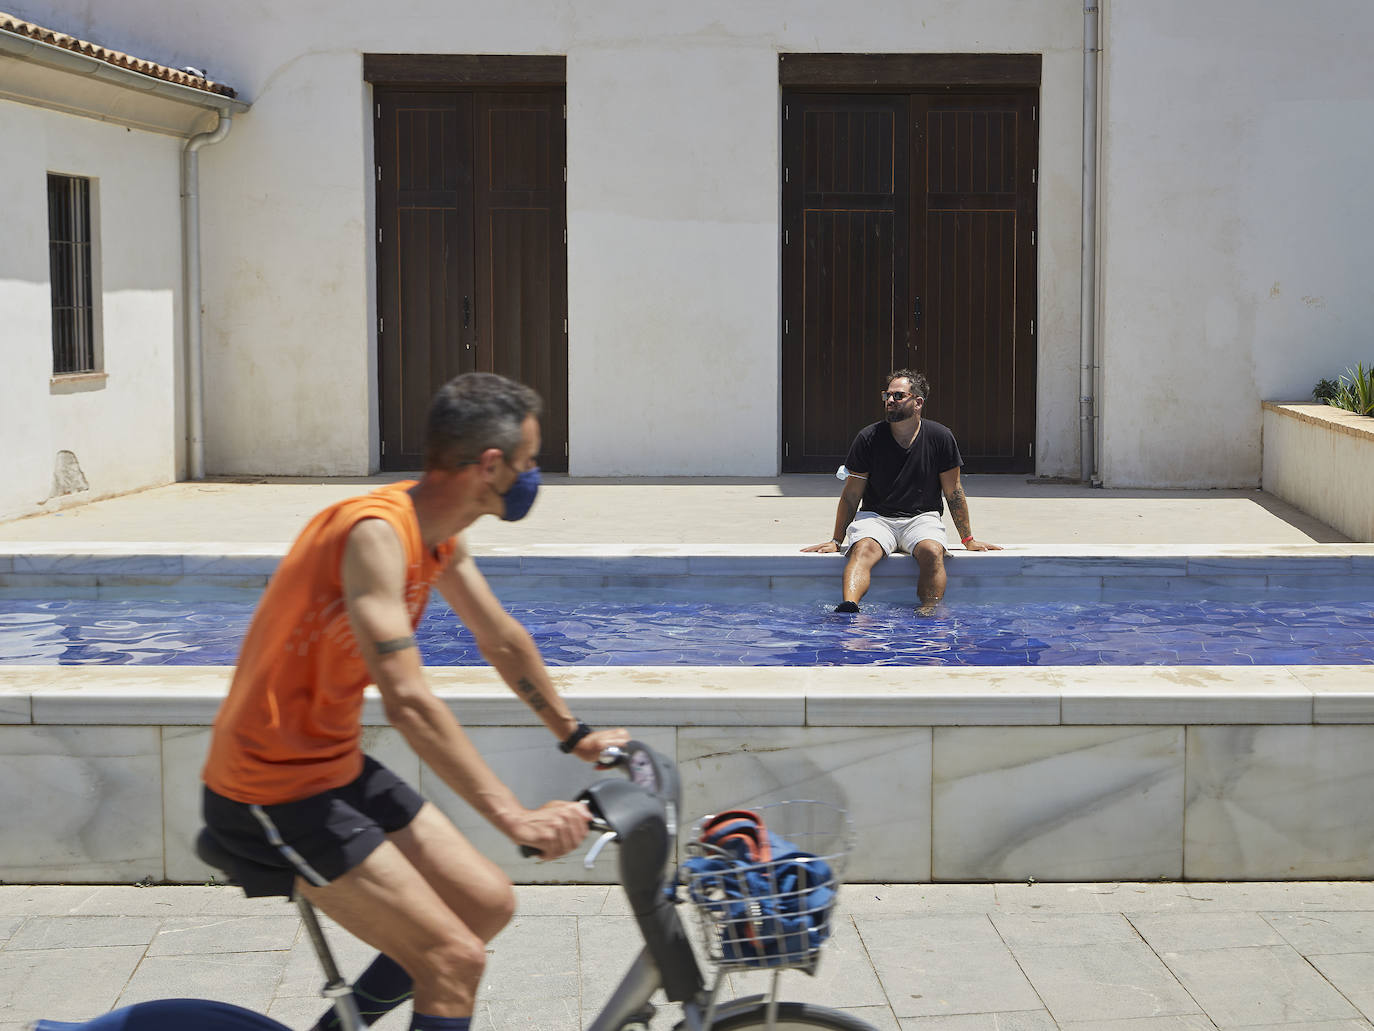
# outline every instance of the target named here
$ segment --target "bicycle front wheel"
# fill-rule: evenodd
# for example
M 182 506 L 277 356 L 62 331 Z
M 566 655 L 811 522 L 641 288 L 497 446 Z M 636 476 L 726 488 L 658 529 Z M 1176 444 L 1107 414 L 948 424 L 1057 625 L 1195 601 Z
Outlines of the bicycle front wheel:
M 762 1031 L 767 1028 L 773 1031 L 804 1031 L 808 1029 L 832 1029 L 836 1031 L 876 1031 L 872 1024 L 844 1012 L 810 1004 L 782 1002 L 777 1005 L 776 1023 L 769 1025 L 767 1018 L 767 1008 L 765 1004 L 721 1017 L 712 1026 L 712 1031 Z

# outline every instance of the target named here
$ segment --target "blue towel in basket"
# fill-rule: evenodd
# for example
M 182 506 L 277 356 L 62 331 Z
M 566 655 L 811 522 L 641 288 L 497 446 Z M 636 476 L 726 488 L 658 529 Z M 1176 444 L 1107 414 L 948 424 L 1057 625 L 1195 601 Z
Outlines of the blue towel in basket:
M 831 933 L 830 920 L 837 891 L 829 863 L 766 829 L 756 813 L 739 809 L 719 814 L 703 826 L 699 841 L 711 854 L 690 857 L 681 868 L 692 900 L 712 913 L 720 932 L 722 955 L 725 961 L 761 966 L 805 965 Z

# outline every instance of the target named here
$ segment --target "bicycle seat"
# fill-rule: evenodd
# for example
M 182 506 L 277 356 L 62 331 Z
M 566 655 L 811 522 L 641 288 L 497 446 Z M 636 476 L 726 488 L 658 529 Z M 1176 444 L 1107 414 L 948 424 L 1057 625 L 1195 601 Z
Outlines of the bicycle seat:
M 288 898 L 292 897 L 296 873 L 292 868 L 285 866 L 272 866 L 242 857 L 224 847 L 208 828 L 202 827 L 195 840 L 194 850 L 198 858 L 208 865 L 224 873 L 230 883 L 238 885 L 248 897 L 282 896 Z

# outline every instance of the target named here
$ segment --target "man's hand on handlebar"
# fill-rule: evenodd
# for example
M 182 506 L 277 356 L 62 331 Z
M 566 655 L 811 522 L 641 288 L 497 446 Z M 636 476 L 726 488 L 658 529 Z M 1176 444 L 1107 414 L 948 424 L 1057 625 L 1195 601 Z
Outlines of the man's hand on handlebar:
M 591 818 L 590 809 L 580 801 L 552 800 L 534 810 L 528 810 L 513 822 L 509 835 L 516 843 L 538 853 L 542 860 L 556 859 L 574 850 L 585 837 Z
M 585 761 L 599 764 L 602 751 L 608 747 L 621 747 L 630 740 L 630 735 L 625 728 L 610 729 L 595 731 L 582 738 L 573 749 L 572 754 Z

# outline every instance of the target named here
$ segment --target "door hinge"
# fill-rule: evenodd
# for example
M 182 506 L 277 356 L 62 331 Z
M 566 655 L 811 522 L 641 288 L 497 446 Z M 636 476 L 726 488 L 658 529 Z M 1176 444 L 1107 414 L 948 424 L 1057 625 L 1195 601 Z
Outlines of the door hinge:
M 790 182 L 790 173 L 789 169 L 785 167 L 784 170 L 784 182 L 786 183 Z
M 1038 106 L 1033 104 L 1032 109 L 1032 119 L 1034 122 L 1037 118 Z
M 383 178 L 382 171 L 382 167 L 379 165 L 377 165 L 376 170 L 376 174 L 377 182 L 381 183 Z
M 565 458 L 569 456 L 569 444 L 565 440 Z
M 785 246 L 790 244 L 790 231 L 785 228 L 784 235 L 784 242 Z
M 566 103 L 562 104 L 563 112 L 563 116 L 566 121 L 568 113 L 568 108 Z
M 565 317 L 563 321 L 563 331 L 565 335 L 568 333 L 569 326 L 568 323 L 568 319 Z
M 380 103 L 376 103 L 376 116 L 379 120 L 382 116 L 382 111 Z
M 384 457 L 386 450 L 386 443 L 384 439 L 381 443 L 381 453 Z
M 1037 169 L 1032 167 L 1031 172 L 1031 179 L 1033 186 L 1036 182 L 1037 174 Z
M 1030 333 L 1033 337 L 1035 334 L 1035 321 L 1033 318 L 1030 322 Z
M 377 230 L 377 242 L 380 244 L 382 241 L 382 230 L 380 225 Z
M 788 335 L 790 331 L 789 319 L 784 319 L 784 335 Z
M 1034 446 L 1032 441 L 1028 446 L 1028 457 L 1034 457 Z
M 379 333 L 384 332 L 384 319 L 381 317 L 379 317 L 378 322 L 378 329 Z
M 568 232 L 566 227 L 563 233 L 564 243 L 566 247 L 568 240 Z
M 1031 245 L 1035 247 L 1036 241 L 1036 232 L 1033 228 L 1031 231 Z
M 785 121 L 789 120 L 790 114 L 790 106 L 785 104 L 784 109 L 784 119 Z
M 565 165 L 563 172 L 563 180 L 566 185 L 568 179 L 567 166 Z
M 790 443 L 785 442 L 784 447 L 784 453 L 786 457 L 790 455 Z

